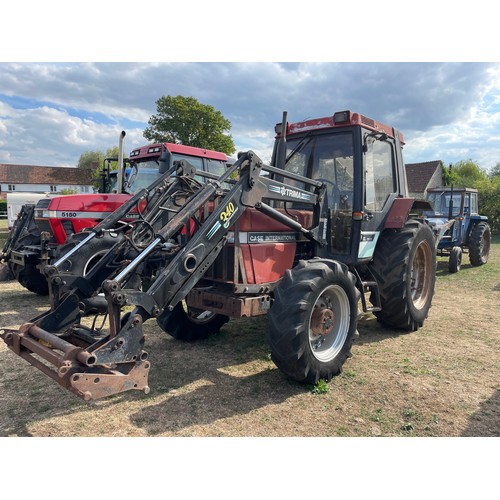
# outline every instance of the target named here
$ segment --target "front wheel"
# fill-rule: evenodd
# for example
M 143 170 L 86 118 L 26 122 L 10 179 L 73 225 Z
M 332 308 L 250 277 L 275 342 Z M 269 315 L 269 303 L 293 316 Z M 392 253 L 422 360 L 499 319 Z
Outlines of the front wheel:
M 357 326 L 359 293 L 356 288 L 354 276 L 348 271 L 346 266 L 334 261 L 316 258 L 308 261 L 300 261 L 296 267 L 288 271 L 274 293 L 274 302 L 268 314 L 268 342 L 271 348 L 271 356 L 274 363 L 285 375 L 299 382 L 315 383 L 320 379 L 329 380 L 341 371 L 343 364 L 350 355 L 350 351 Z
M 462 248 L 458 246 L 456 246 L 451 249 L 450 253 L 449 262 L 449 272 L 451 273 L 455 273 L 459 271 L 461 267 L 462 255 Z
M 172 311 L 165 310 L 156 320 L 161 329 L 176 339 L 189 342 L 205 339 L 211 335 L 219 332 L 223 325 L 229 321 L 230 317 L 213 312 L 200 310 L 188 307 L 183 300 L 176 305 Z

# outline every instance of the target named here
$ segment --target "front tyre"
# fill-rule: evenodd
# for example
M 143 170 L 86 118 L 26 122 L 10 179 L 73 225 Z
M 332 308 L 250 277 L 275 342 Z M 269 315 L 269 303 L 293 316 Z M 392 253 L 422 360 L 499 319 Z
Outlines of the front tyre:
M 370 269 L 378 284 L 380 296 L 381 310 L 373 313 L 382 324 L 394 328 L 409 331 L 415 331 L 423 325 L 430 309 L 434 292 L 436 272 L 436 253 L 434 235 L 428 225 L 414 220 L 408 220 L 402 230 L 386 229 L 381 234 L 373 258 Z
M 462 248 L 458 246 L 456 246 L 451 249 L 450 253 L 449 262 L 449 272 L 452 273 L 456 273 L 460 270 L 461 266 L 462 258 Z
M 268 334 L 267 339 L 271 349 L 272 360 L 283 373 L 296 381 L 315 384 L 319 379 L 329 380 L 341 371 L 343 364 L 350 355 L 350 351 L 357 326 L 359 293 L 354 285 L 355 281 L 354 277 L 343 264 L 329 260 L 316 258 L 308 261 L 300 261 L 296 267 L 287 271 L 282 281 L 275 290 L 273 304 L 268 314 Z
M 172 311 L 164 310 L 162 314 L 157 318 L 157 322 L 161 329 L 176 339 L 189 342 L 205 339 L 211 335 L 219 332 L 223 325 L 229 321 L 229 317 L 224 315 L 209 311 L 204 311 L 188 307 L 183 300 L 176 305 Z

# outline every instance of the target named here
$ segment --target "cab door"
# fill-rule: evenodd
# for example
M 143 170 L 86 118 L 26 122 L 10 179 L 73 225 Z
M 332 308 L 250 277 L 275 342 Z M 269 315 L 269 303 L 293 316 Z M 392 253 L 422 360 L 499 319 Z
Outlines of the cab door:
M 397 182 L 395 145 L 393 140 L 388 138 L 384 140 L 373 134 L 366 134 L 365 139 L 365 151 L 363 156 L 364 192 L 364 214 L 361 229 L 361 235 L 358 253 L 358 259 L 367 259 L 372 257 L 375 248 L 389 210 L 393 201 L 398 195 Z

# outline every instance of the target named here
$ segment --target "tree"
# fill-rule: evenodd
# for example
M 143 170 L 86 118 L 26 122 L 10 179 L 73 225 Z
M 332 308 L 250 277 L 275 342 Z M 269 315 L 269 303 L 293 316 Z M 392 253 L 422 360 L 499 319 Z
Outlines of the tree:
M 83 152 L 80 156 L 77 165 L 78 168 L 86 168 L 92 170 L 92 181 L 93 185 L 96 189 L 100 189 L 102 185 L 102 178 L 103 162 L 105 158 L 118 158 L 118 146 L 116 146 L 107 149 L 105 153 L 99 150 Z M 110 167 L 111 170 L 115 170 L 119 167 L 117 162 L 111 162 Z M 97 167 L 93 166 L 97 164 Z
M 497 163 L 491 170 L 489 174 L 490 178 L 500 177 L 500 163 Z
M 149 126 L 145 129 L 143 134 L 146 139 L 153 142 L 170 142 L 210 149 L 223 152 L 229 155 L 236 151 L 232 136 L 228 134 L 232 125 L 221 113 L 211 106 L 202 104 L 193 97 L 185 97 L 180 95 L 174 96 L 161 96 L 156 102 L 157 114 L 151 116 L 148 122 Z
M 447 185 L 453 185 L 456 187 L 476 187 L 476 185 L 482 181 L 486 180 L 488 176 L 485 171 L 480 168 L 476 163 L 469 159 L 470 160 L 462 160 L 454 164 L 448 171 L 445 177 L 445 181 Z
M 97 165 L 101 165 L 102 161 L 104 158 L 104 154 L 98 150 L 93 151 L 86 151 L 81 154 L 77 164 L 77 168 L 86 168 L 88 169 L 92 167 L 93 163 L 97 163 Z

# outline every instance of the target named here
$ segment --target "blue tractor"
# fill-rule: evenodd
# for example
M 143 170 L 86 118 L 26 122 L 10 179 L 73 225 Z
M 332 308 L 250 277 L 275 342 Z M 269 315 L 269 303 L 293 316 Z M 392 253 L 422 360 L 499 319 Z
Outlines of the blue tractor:
M 427 221 L 432 228 L 436 236 L 437 253 L 441 256 L 449 256 L 449 273 L 457 273 L 461 266 L 463 253 L 468 252 L 471 266 L 480 266 L 486 264 L 489 256 L 491 232 L 487 217 L 479 215 L 478 208 L 478 193 L 476 189 L 468 188 L 438 187 L 429 189 L 426 197 L 433 207 L 434 211 L 424 213 Z

